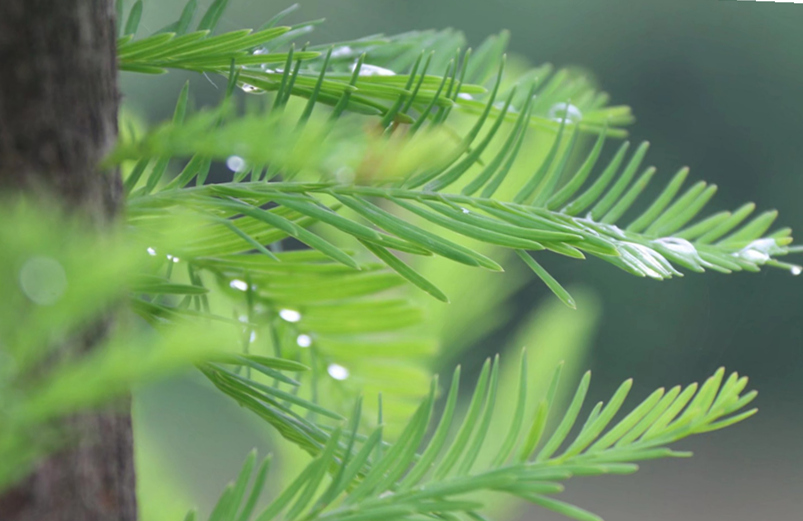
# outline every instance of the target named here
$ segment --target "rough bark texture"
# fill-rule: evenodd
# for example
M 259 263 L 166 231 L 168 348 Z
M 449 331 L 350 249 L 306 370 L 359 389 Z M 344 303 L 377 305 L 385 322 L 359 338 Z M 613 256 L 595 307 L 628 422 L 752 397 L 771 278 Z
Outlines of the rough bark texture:
M 0 189 L 21 188 L 30 191 L 51 191 L 69 205 L 83 206 L 93 215 L 100 208 L 108 215 L 113 214 L 120 199 L 120 181 L 115 175 L 99 174 L 96 165 L 116 139 L 118 95 L 116 82 L 115 33 L 113 0 L 1 0 L 0 5 Z
M 0 194 L 23 192 L 37 198 L 56 198 L 71 210 L 87 214 L 98 229 L 113 218 L 120 204 L 121 188 L 119 173 L 99 172 L 97 164 L 116 139 L 118 96 L 116 81 L 114 0 L 0 0 Z M 128 403 L 111 410 L 73 416 L 60 425 L 73 442 L 41 464 L 28 478 L 13 489 L 0 494 L 0 521 L 136 521 L 136 510 L 131 421 Z M 79 343 L 88 351 L 109 326 L 109 320 L 101 320 L 90 333 L 81 334 Z

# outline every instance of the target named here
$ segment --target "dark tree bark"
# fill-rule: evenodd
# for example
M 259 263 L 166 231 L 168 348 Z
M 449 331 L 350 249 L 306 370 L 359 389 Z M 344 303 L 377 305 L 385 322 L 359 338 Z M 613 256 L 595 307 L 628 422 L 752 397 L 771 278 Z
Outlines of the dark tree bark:
M 90 225 L 101 229 L 115 217 L 121 203 L 121 185 L 118 172 L 101 172 L 97 165 L 116 139 L 118 101 L 113 0 L 0 0 L 0 195 L 22 192 L 30 197 L 60 201 L 69 211 L 86 214 Z M 7 521 L 136 521 L 136 509 L 132 435 L 129 405 L 124 403 L 110 410 L 73 416 L 58 424 L 70 441 L 64 448 L 41 463 L 28 478 L 13 489 L 0 494 L 0 519 Z M 110 319 L 103 319 L 76 340 L 82 350 L 90 350 L 110 326 Z
M 114 214 L 120 198 L 119 179 L 114 175 L 100 173 L 96 165 L 114 142 L 117 132 L 118 95 L 116 81 L 115 33 L 113 0 L 1 0 L 0 5 L 0 189 L 16 188 L 55 194 L 68 205 L 85 207 L 95 218 L 100 218 L 99 210 L 108 215 Z

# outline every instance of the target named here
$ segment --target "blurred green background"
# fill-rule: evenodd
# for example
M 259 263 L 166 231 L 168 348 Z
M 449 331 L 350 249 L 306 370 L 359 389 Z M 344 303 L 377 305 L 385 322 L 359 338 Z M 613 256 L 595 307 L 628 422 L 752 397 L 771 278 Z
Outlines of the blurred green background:
M 327 21 L 310 38 L 315 42 L 335 41 L 374 33 L 450 27 L 464 31 L 472 45 L 500 29 L 512 30 L 511 50 L 538 64 L 579 65 L 593 72 L 601 88 L 611 94 L 612 104 L 629 104 L 638 120 L 630 129 L 632 140 L 653 143 L 647 160 L 666 179 L 681 166 L 689 165 L 694 179 L 704 179 L 720 186 L 711 210 L 729 209 L 751 200 L 761 209 L 778 208 L 780 224 L 803 232 L 803 5 L 721 1 L 640 2 L 633 0 L 548 0 L 462 0 L 307 0 L 291 22 L 325 17 Z M 720 366 L 751 376 L 761 414 L 747 423 L 682 444 L 697 453 L 694 459 L 647 463 L 637 476 L 573 480 L 562 499 L 580 504 L 610 520 L 790 520 L 803 518 L 803 448 L 799 434 L 803 424 L 803 281 L 777 269 L 726 276 L 714 273 L 661 282 L 636 278 L 599 261 L 580 262 L 544 255 L 542 264 L 562 283 L 591 289 L 599 303 L 600 315 L 586 364 L 595 372 L 594 401 L 609 393 L 622 380 L 635 375 L 634 395 L 643 396 L 656 387 L 701 380 Z M 143 435 L 140 457 L 162 481 L 147 493 L 164 495 L 167 502 L 208 506 L 253 445 L 268 450 L 267 431 L 191 375 L 183 379 L 143 389 L 137 395 L 138 428 Z M 153 122 L 168 118 L 181 85 L 189 76 L 174 73 L 160 77 L 123 75 L 124 102 Z M 291 2 L 267 0 L 232 0 L 219 30 L 257 26 Z M 183 2 L 172 0 L 146 1 L 142 32 L 156 30 L 177 16 Z M 534 280 L 515 295 L 515 315 L 523 317 L 545 300 L 556 300 Z M 496 350 L 503 338 L 491 337 L 478 342 L 465 357 L 478 361 Z M 196 99 L 213 103 L 221 94 L 208 80 L 192 78 Z M 531 510 L 523 518 L 545 520 L 560 519 L 549 513 Z M 220 439 L 227 439 L 227 451 L 215 450 Z

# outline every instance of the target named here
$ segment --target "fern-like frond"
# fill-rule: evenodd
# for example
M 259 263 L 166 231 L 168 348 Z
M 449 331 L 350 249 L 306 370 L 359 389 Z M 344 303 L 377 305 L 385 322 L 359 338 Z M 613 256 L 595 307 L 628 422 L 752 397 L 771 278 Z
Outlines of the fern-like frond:
M 260 65 L 284 63 L 288 57 L 286 53 L 272 53 L 261 55 L 250 55 L 250 50 L 266 43 L 290 31 L 289 27 L 280 27 L 254 32 L 250 30 L 241 30 L 212 37 L 209 30 L 201 30 L 180 36 L 174 33 L 162 33 L 138 40 L 119 41 L 117 53 L 120 69 L 125 71 L 161 74 L 170 69 L 180 69 L 201 72 L 226 72 L 232 61 L 243 65 L 253 63 Z M 314 52 L 296 52 L 293 58 L 297 60 L 307 60 L 319 56 Z
M 778 260 L 791 251 L 791 231 L 785 228 L 766 234 L 777 212 L 766 212 L 743 224 L 755 207 L 751 204 L 701 220 L 695 220 L 717 189 L 699 181 L 680 193 L 689 170 L 679 170 L 656 199 L 645 204 L 638 200 L 656 172 L 654 168 L 641 169 L 649 144 L 643 143 L 628 157 L 629 142 L 623 143 L 606 166 L 597 165 L 610 130 L 604 125 L 596 142 L 578 168 L 569 161 L 577 153 L 579 132 L 585 119 L 576 106 L 563 102 L 552 104 L 557 120 L 539 132 L 550 146 L 527 180 L 509 175 L 520 154 L 535 112 L 546 94 L 539 91 L 539 78 L 526 76 L 507 88 L 503 66 L 498 67 L 492 86 L 464 134 L 457 141 L 443 140 L 449 109 L 466 86 L 460 78 L 478 73 L 466 54 L 459 66 L 454 58 L 441 78 L 425 75 L 432 58 L 415 57 L 410 76 L 359 76 L 360 58 L 348 84 L 359 90 L 332 91 L 335 116 L 362 90 L 396 101 L 377 113 L 385 130 L 378 136 L 349 120 L 310 118 L 313 106 L 327 90 L 325 76 L 334 51 L 330 49 L 314 83 L 310 83 L 309 102 L 298 120 L 274 104 L 274 112 L 235 117 L 225 108 L 184 117 L 188 90 L 181 94 L 174 121 L 132 142 L 121 144 L 109 160 L 140 158 L 126 180 L 132 219 L 158 208 L 164 212 L 191 206 L 216 238 L 205 242 L 216 249 L 222 240 L 266 252 L 265 245 L 285 237 L 293 237 L 342 264 L 356 269 L 358 263 L 338 245 L 314 231 L 326 228 L 349 235 L 406 280 L 442 301 L 448 297 L 390 250 L 416 255 L 439 255 L 464 264 L 500 271 L 502 266 L 487 256 L 442 237 L 445 230 L 488 244 L 514 250 L 559 297 L 571 307 L 573 299 L 528 253 L 547 250 L 577 259 L 591 253 L 637 276 L 664 279 L 681 275 L 678 267 L 694 271 L 756 271 L 766 264 L 798 273 L 801 267 Z M 233 182 L 188 188 L 192 179 L 203 185 L 212 161 L 234 159 L 245 166 L 234 166 Z M 340 178 L 344 151 L 356 150 L 360 184 Z M 178 176 L 165 184 L 163 179 L 172 156 L 192 157 Z M 390 173 L 393 162 L 383 158 L 421 157 L 409 169 Z M 423 104 L 405 136 L 397 115 Z M 228 96 L 249 70 L 230 66 Z M 277 103 L 300 78 L 285 75 L 278 85 Z M 390 38 L 388 59 L 401 60 L 403 45 Z M 476 54 L 502 59 L 498 45 L 480 49 Z M 617 225 L 639 204 L 643 213 L 622 227 Z M 560 79 L 543 88 L 566 95 Z M 197 248 L 182 253 L 189 263 L 201 253 Z M 420 42 L 423 35 L 416 33 L 402 37 Z M 375 40 L 368 40 L 371 49 L 384 47 Z M 424 97 L 422 84 L 436 89 Z M 436 99 L 452 100 L 438 108 Z M 500 192 L 512 193 L 510 198 L 495 197 Z M 441 33 L 427 34 L 440 43 Z M 424 121 L 431 134 L 420 133 Z M 426 144 L 437 139 L 437 150 Z M 516 99 L 522 105 L 512 111 Z
M 153 237 L 162 216 L 190 211 L 184 233 L 192 239 L 170 243 L 165 275 L 143 280 L 138 289 L 148 297 L 134 299 L 135 308 L 151 321 L 206 318 L 236 324 L 244 330 L 243 349 L 248 350 L 251 334 L 266 326 L 276 357 L 295 356 L 309 343 L 308 355 L 343 361 L 344 345 L 360 345 L 367 353 L 383 343 L 369 338 L 416 324 L 419 311 L 392 297 L 374 297 L 406 280 L 442 301 L 448 296 L 408 264 L 410 255 L 438 255 L 463 264 L 499 271 L 503 267 L 492 258 L 445 236 L 454 234 L 513 251 L 567 304 L 573 307 L 573 299 L 528 252 L 551 251 L 577 259 L 592 254 L 634 274 L 659 279 L 680 275 L 678 268 L 730 272 L 772 265 L 798 272 L 799 268 L 776 258 L 794 251 L 788 229 L 765 235 L 776 214 L 766 213 L 742 226 L 753 205 L 690 224 L 714 193 L 714 188 L 699 182 L 678 196 L 688 171 L 682 169 L 639 217 L 620 229 L 617 225 L 652 179 L 655 169 L 647 169 L 637 178 L 647 147 L 644 143 L 628 159 L 626 142 L 603 169 L 596 168 L 606 139 L 616 134 L 616 127 L 629 121 L 629 111 L 603 107 L 606 100 L 569 72 L 537 68 L 519 77 L 508 77 L 501 66 L 507 35 L 493 36 L 473 52 L 461 53 L 462 36 L 454 31 L 409 33 L 393 37 L 377 36 L 314 49 L 326 55 L 321 61 L 292 59 L 293 49 L 284 54 L 284 69 L 265 69 L 259 61 L 312 28 L 310 23 L 280 31 L 271 29 L 284 13 L 255 34 L 195 35 L 188 54 L 168 52 L 179 60 L 213 55 L 214 46 L 229 53 L 212 68 L 195 70 L 228 74 L 227 100 L 243 83 L 276 92 L 271 112 L 236 117 L 225 102 L 221 109 L 185 116 L 189 90 L 182 90 L 173 121 L 132 142 L 121 143 L 110 160 L 138 159 L 126 178 L 129 222 L 135 234 Z M 315 453 L 324 442 L 312 423 L 299 423 L 293 405 L 319 414 L 316 389 L 300 402 L 258 391 L 262 381 L 207 368 L 207 375 L 236 399 L 264 417 L 271 416 L 282 432 Z M 549 147 L 527 180 L 510 175 L 533 125 Z M 161 33 L 144 42 L 122 43 L 121 56 L 153 59 L 181 37 Z M 231 318 L 210 308 L 204 292 L 211 288 L 209 276 L 241 303 L 242 316 Z M 232 183 L 205 185 L 212 162 L 236 159 Z M 573 168 L 570 158 L 577 153 L 580 130 L 595 130 L 601 134 L 579 167 Z M 378 133 L 340 114 L 357 106 L 380 117 Z M 356 149 L 359 178 L 344 180 L 337 169 L 345 165 L 340 151 Z M 278 254 L 268 247 L 283 240 L 300 241 L 313 251 L 303 254 Z M 369 264 L 337 238 L 340 233 L 382 262 Z M 284 108 L 293 93 L 309 98 L 299 118 Z M 418 157 L 409 168 L 388 175 L 393 158 Z M 191 157 L 177 176 L 167 181 L 171 158 Z M 325 123 L 312 111 L 320 101 L 335 107 Z M 170 274 L 177 257 L 187 269 L 187 276 L 175 282 Z M 462 132 L 451 129 L 453 108 L 463 110 Z M 226 2 L 215 2 L 209 20 L 220 14 Z M 291 385 L 263 373 L 261 378 L 277 385 Z M 294 275 L 277 287 L 276 273 Z M 328 366 L 310 358 L 305 360 L 314 369 Z M 282 320 L 282 311 L 294 313 L 294 320 Z M 153 255 L 163 258 L 167 252 L 158 246 Z M 180 302 L 171 301 L 163 295 L 180 295 Z M 426 148 L 426 141 L 437 141 L 436 149 Z
M 134 39 L 139 15 L 132 14 L 126 24 L 125 35 L 118 40 L 118 59 L 121 70 L 158 74 L 173 68 L 227 76 L 233 66 L 238 72 L 237 85 L 249 94 L 275 93 L 274 108 L 286 105 L 291 95 L 309 99 L 307 113 L 318 103 L 334 106 L 336 116 L 345 110 L 382 117 L 383 127 L 408 123 L 414 130 L 426 122 L 442 124 L 454 107 L 468 113 L 481 113 L 487 110 L 495 117 L 515 118 L 516 107 L 527 103 L 524 92 L 519 92 L 503 112 L 501 105 L 488 108 L 493 102 L 479 99 L 487 90 L 482 86 L 495 74 L 504 55 L 508 39 L 507 33 L 489 38 L 474 51 L 460 52 L 468 46 L 462 33 L 451 31 L 417 31 L 389 37 L 378 35 L 333 45 L 297 50 L 293 41 L 311 31 L 320 21 L 307 22 L 291 26 L 274 26 L 294 9 L 280 13 L 256 31 L 246 29 L 210 36 L 227 3 L 215 1 L 194 32 L 187 32 L 197 1 L 189 0 L 178 21 L 153 35 L 142 39 Z M 572 110 L 572 124 L 585 131 L 599 132 L 607 125 L 612 135 L 625 136 L 620 127 L 633 122 L 629 107 L 606 107 L 607 95 L 597 92 L 584 76 L 568 70 L 553 73 L 549 65 L 528 72 L 521 80 L 533 86 L 539 96 L 529 116 L 529 124 L 541 128 L 557 130 L 561 103 Z M 141 1 L 134 7 L 141 13 Z
M 364 438 L 357 436 L 357 421 L 353 418 L 349 428 L 335 430 L 318 456 L 263 512 L 253 518 L 262 521 L 274 519 L 341 520 L 450 518 L 477 518 L 483 505 L 475 493 L 486 491 L 511 495 L 579 520 L 600 520 L 597 515 L 551 497 L 563 490 L 563 482 L 574 476 L 635 473 L 638 461 L 660 458 L 689 456 L 687 452 L 676 452 L 667 446 L 681 439 L 729 426 L 754 414 L 756 409 L 743 411 L 756 395 L 755 391 L 744 393 L 748 380 L 734 373 L 726 379 L 722 368 L 703 384 L 655 391 L 626 414 L 619 414 L 632 385 L 630 379 L 621 385 L 608 402 L 596 404 L 582 424 L 578 423 L 591 378 L 587 372 L 565 412 L 554 409 L 558 370 L 546 396 L 535 404 L 527 404 L 527 376 L 522 370 L 516 411 L 532 410 L 527 421 L 521 413 L 505 420 L 494 417 L 494 403 L 498 379 L 498 360 L 484 365 L 464 419 L 456 423 L 455 414 L 460 372 L 456 370 L 440 421 L 432 420 L 435 397 L 432 392 L 411 419 L 398 441 L 379 455 L 374 453 L 379 430 Z M 243 487 L 243 474 L 250 474 L 255 460 L 251 454 L 238 481 L 225 492 L 221 500 L 233 517 L 239 511 L 244 521 L 252 514 L 249 507 L 240 508 L 233 491 Z M 510 421 L 509 435 L 500 441 L 485 438 L 491 421 Z M 493 444 L 491 461 L 477 461 L 481 450 Z M 343 442 L 350 449 L 341 457 L 335 448 Z M 253 493 L 257 493 L 265 477 L 258 474 Z M 428 442 L 423 441 L 431 426 L 434 432 Z M 551 432 L 545 427 L 554 420 L 558 422 Z
M 344 250 L 342 255 L 356 263 L 348 267 L 313 249 L 273 253 L 258 244 L 267 237 L 252 230 L 264 221 L 244 218 L 230 220 L 222 219 L 200 226 L 201 233 L 194 233 L 194 227 L 182 226 L 185 242 L 171 240 L 171 255 L 160 244 L 146 249 L 151 260 L 150 273 L 141 277 L 133 288 L 132 308 L 153 324 L 209 320 L 236 325 L 229 351 L 236 349 L 239 335 L 242 354 L 228 359 L 235 367 L 204 363 L 200 369 L 218 388 L 273 425 L 281 434 L 315 454 L 321 448 L 323 432 L 307 419 L 317 417 L 340 418 L 325 407 L 341 411 L 338 404 L 351 399 L 357 388 L 369 392 L 392 392 L 386 404 L 397 417 L 405 417 L 425 392 L 430 374 L 418 362 L 436 353 L 437 343 L 412 329 L 423 321 L 422 310 L 392 292 L 405 282 L 382 263 L 357 262 Z M 166 230 L 171 219 L 151 218 L 150 226 Z M 293 378 L 285 377 L 279 370 L 296 372 Z M 272 353 L 274 358 L 254 355 L 250 352 Z M 301 240 L 307 239 L 305 228 L 299 226 Z M 322 249 L 323 239 L 308 241 Z M 286 236 L 273 236 L 269 243 Z
M 259 220 L 272 228 L 279 228 L 333 259 L 353 267 L 355 263 L 342 249 L 322 239 L 311 231 L 303 232 L 273 215 L 281 209 L 357 238 L 373 253 L 413 284 L 443 300 L 445 296 L 432 284 L 424 280 L 388 250 L 421 255 L 435 254 L 465 264 L 499 271 L 502 267 L 490 258 L 420 227 L 404 215 L 415 215 L 441 229 L 457 233 L 484 243 L 522 251 L 550 251 L 582 260 L 585 254 L 594 255 L 637 276 L 663 279 L 681 275 L 678 266 L 697 272 L 709 269 L 725 273 L 744 270 L 757 271 L 764 265 L 783 268 L 798 274 L 798 266 L 781 262 L 778 258 L 794 251 L 788 248 L 792 240 L 789 228 L 766 234 L 778 212 L 765 212 L 742 225 L 754 205 L 748 205 L 732 214 L 723 212 L 688 226 L 715 191 L 704 183 L 693 184 L 682 196 L 674 197 L 685 171 L 681 171 L 662 194 L 635 222 L 623 228 L 616 227 L 616 221 L 594 215 L 573 216 L 573 206 L 630 204 L 631 196 L 617 194 L 616 184 L 605 194 L 599 180 L 591 185 L 592 197 L 583 198 L 587 191 L 558 208 L 517 202 L 506 202 L 488 198 L 418 189 L 345 185 L 336 183 L 238 183 L 191 188 L 170 196 L 174 201 L 186 198 L 210 214 Z M 527 263 L 568 303 L 566 293 L 531 260 Z M 270 202 L 279 205 L 275 210 L 263 210 L 258 207 Z M 356 216 L 348 216 L 336 211 L 340 207 L 350 208 Z M 151 204 L 144 198 L 132 203 L 132 207 Z M 633 183 L 636 190 L 644 183 Z M 599 179 L 606 181 L 604 171 Z

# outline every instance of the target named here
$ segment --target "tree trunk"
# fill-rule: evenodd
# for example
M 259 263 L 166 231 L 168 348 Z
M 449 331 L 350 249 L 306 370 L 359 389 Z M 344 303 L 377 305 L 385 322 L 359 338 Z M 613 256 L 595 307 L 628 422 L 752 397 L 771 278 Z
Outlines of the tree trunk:
M 70 211 L 84 213 L 99 230 L 115 216 L 121 203 L 121 185 L 118 172 L 101 172 L 96 165 L 116 140 L 118 99 L 115 48 L 115 15 L 113 0 L 0 0 L 0 194 L 22 192 L 32 197 L 59 201 Z M 63 421 L 61 426 L 74 443 L 42 462 L 29 477 L 13 489 L 0 494 L 0 520 L 5 521 L 136 521 L 136 507 L 130 406 L 126 403 L 114 410 L 77 415 Z M 79 340 L 88 351 L 110 327 L 110 319 L 103 319 Z

